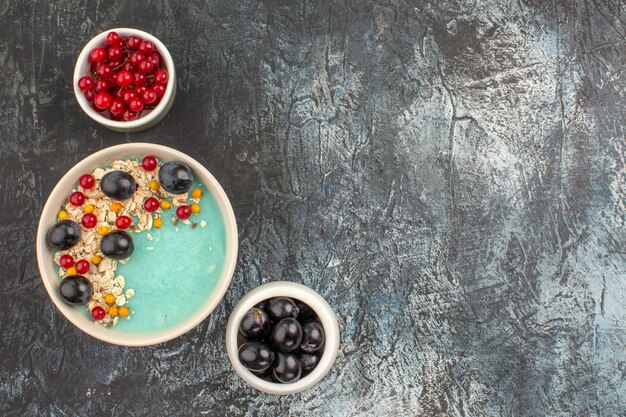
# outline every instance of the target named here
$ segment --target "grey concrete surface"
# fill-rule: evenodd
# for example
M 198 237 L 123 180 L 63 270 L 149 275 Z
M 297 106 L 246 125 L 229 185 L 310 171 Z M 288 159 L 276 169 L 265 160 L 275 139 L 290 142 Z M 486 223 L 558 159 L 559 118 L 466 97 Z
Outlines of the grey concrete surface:
M 624 117 L 625 6 L 616 0 L 312 1 L 4 1 L 0 1 L 0 104 L 1 278 L 0 414 L 10 416 L 422 416 L 619 416 L 626 410 L 626 209 Z M 221 181 L 233 203 L 240 230 L 240 258 L 230 290 L 215 312 L 193 331 L 172 342 L 150 348 L 130 349 L 106 345 L 80 333 L 57 312 L 42 287 L 36 266 L 34 240 L 40 210 L 56 181 L 77 161 L 102 147 L 130 141 L 148 141 L 172 146 L 195 156 Z M 245 385 L 230 368 L 223 341 L 228 314 L 242 295 L 263 282 L 292 279 L 317 289 L 337 311 L 343 340 L 335 368 L 318 386 L 301 394 L 281 398 L 262 394 Z M 73 63 L 84 43 L 96 33 L 118 26 L 139 27 L 157 36 L 169 47 L 178 68 L 178 95 L 170 114 L 156 127 L 141 134 L 120 134 L 99 127 L 81 112 L 71 89 Z

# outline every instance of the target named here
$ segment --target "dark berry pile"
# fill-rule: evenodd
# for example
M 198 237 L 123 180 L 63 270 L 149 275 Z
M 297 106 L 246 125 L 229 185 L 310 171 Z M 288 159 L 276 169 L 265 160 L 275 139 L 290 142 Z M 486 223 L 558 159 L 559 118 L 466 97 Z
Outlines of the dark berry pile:
M 323 328 L 316 315 L 310 307 L 299 301 L 283 297 L 266 300 L 247 311 L 240 324 L 239 329 L 245 340 L 239 347 L 239 359 L 243 366 L 259 377 L 281 383 L 292 383 L 305 376 L 315 368 L 320 360 L 325 337 Z
M 103 113 L 113 120 L 122 121 L 131 121 L 140 118 L 142 111 L 156 107 L 165 93 L 169 77 L 162 58 L 152 41 L 142 39 L 136 36 L 123 37 L 112 31 L 107 34 L 105 45 L 93 49 L 89 55 L 91 75 L 86 75 L 79 79 L 78 86 L 95 110 Z

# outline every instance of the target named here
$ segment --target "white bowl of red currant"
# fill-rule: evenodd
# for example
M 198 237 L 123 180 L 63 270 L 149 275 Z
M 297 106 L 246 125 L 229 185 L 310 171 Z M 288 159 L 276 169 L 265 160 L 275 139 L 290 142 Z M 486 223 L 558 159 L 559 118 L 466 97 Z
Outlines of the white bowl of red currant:
M 329 372 L 337 356 L 340 338 L 338 323 L 331 307 L 319 294 L 310 288 L 297 283 L 282 281 L 263 285 L 251 291 L 243 297 L 231 313 L 226 332 L 226 342 L 227 352 L 232 365 L 241 378 L 254 388 L 267 393 L 281 395 L 296 393 L 314 386 Z
M 152 127 L 165 117 L 173 104 L 176 88 L 175 68 L 171 55 L 163 43 L 153 36 L 140 30 L 129 28 L 116 28 L 104 32 L 91 39 L 85 46 L 78 57 L 74 71 L 73 84 L 75 95 L 83 111 L 95 121 L 112 130 L 124 132 L 138 132 Z

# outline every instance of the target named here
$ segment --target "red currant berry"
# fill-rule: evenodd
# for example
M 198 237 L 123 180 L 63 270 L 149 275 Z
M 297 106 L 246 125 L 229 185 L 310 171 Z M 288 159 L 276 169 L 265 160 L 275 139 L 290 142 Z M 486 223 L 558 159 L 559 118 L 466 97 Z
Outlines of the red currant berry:
M 146 91 L 147 87 L 145 86 L 138 86 L 135 88 L 135 92 L 139 98 L 142 94 Z
M 125 70 L 121 70 L 123 71 L 118 72 L 115 78 L 118 85 L 122 87 L 126 87 L 131 85 L 133 82 L 133 74 L 129 71 Z
M 154 52 L 147 57 L 147 59 L 156 67 L 154 68 L 158 67 L 161 61 L 161 58 L 158 52 Z
M 94 101 L 94 106 L 102 110 L 103 110 L 107 109 L 110 105 L 112 100 L 112 97 L 110 93 L 104 92 L 100 92 L 95 96 Z
M 106 312 L 103 307 L 99 306 L 96 306 L 91 310 L 91 314 L 94 320 L 99 321 L 105 318 L 106 314 Z
M 110 78 L 114 75 L 110 65 L 106 63 L 103 63 L 99 65 L 97 71 L 96 69 L 96 74 L 98 74 L 98 77 L 102 78 L 103 80 L 107 80 Z
M 144 60 L 139 63 L 138 69 L 141 73 L 146 74 L 148 74 L 152 72 L 154 68 L 154 65 L 148 60 Z
M 110 61 L 115 62 L 117 62 L 121 60 L 122 56 L 122 51 L 121 47 L 117 46 L 112 46 L 107 50 L 107 55 Z
M 124 121 L 131 121 L 136 119 L 137 117 L 136 113 L 129 110 L 126 110 L 123 115 L 122 117 Z
M 125 70 L 131 71 L 131 72 L 135 70 L 135 68 L 130 62 L 126 62 L 122 65 L 122 69 Z
M 123 114 L 115 114 L 111 113 L 110 115 L 110 119 L 116 121 L 122 121 L 123 119 Z
M 155 83 L 160 84 L 165 84 L 168 82 L 169 76 L 167 71 L 165 70 L 157 70 L 154 75 L 154 79 Z
M 181 205 L 183 206 L 179 206 L 176 210 L 176 215 L 181 219 L 187 219 L 191 216 L 192 212 L 190 207 L 187 205 Z
M 159 201 L 155 197 L 151 197 L 147 199 L 146 199 L 144 203 L 144 207 L 146 211 L 150 212 L 154 212 L 159 209 Z
M 138 50 L 141 42 L 141 40 L 139 37 L 135 36 L 131 36 L 126 39 L 126 43 L 128 47 L 132 50 Z
M 135 72 L 134 75 L 134 85 L 137 87 L 145 85 L 147 81 L 146 75 L 145 75 L 140 72 Z
M 96 74 L 102 79 L 108 79 L 112 77 L 114 75 L 112 69 L 110 65 L 106 63 L 101 63 L 98 67 L 96 71 Z
M 82 260 L 77 261 L 76 265 L 76 269 L 79 274 L 84 274 L 88 272 L 90 268 L 90 265 L 88 261 L 84 259 L 80 259 Z
M 132 222 L 131 217 L 122 215 L 117 218 L 115 222 L 117 228 L 120 229 L 125 229 L 131 226 Z
M 109 91 L 110 85 L 106 80 L 101 79 L 97 79 L 95 83 L 95 85 L 94 89 L 96 93 L 105 92 Z
M 145 157 L 144 157 L 141 163 L 142 166 L 144 170 L 149 171 L 153 171 L 157 166 L 157 161 L 155 157 L 153 156 L 147 156 Z
M 118 46 L 122 45 L 122 39 L 120 35 L 116 32 L 112 31 L 107 34 L 107 35 L 106 39 L 108 44 L 112 46 Z
M 148 55 L 155 51 L 155 47 L 153 43 L 148 40 L 144 40 L 140 42 L 139 47 L 139 51 L 143 54 L 147 56 Z
M 129 61 L 134 67 L 138 67 L 140 63 L 144 60 L 145 60 L 145 56 L 139 52 L 133 52 L 130 56 Z
M 176 216 L 180 219 L 184 219 L 182 220 L 188 219 L 191 215 L 191 207 L 184 205 L 185 206 L 181 206 L 176 209 Z
M 81 222 L 85 228 L 91 229 L 92 228 L 96 226 L 97 222 L 97 216 L 92 213 L 87 213 L 85 214 L 84 214 L 81 220 Z
M 157 84 L 152 87 L 156 94 L 159 99 L 163 97 L 165 93 L 166 89 L 166 87 L 165 85 Z
M 92 189 L 95 183 L 95 180 L 93 176 L 89 174 L 84 174 L 79 177 L 79 185 L 85 189 Z
M 122 99 L 118 97 L 114 98 L 110 105 L 109 110 L 110 111 L 112 115 L 120 116 L 124 113 L 125 109 L 125 105 Z
M 90 58 L 92 62 L 94 62 L 98 63 L 103 62 L 106 58 L 107 54 L 105 49 L 101 47 L 98 47 L 93 49 L 90 53 Z
M 90 102 L 92 102 L 95 96 L 95 93 L 92 91 L 85 91 L 84 94 L 85 98 Z
M 134 112 L 139 112 L 144 109 L 144 104 L 143 102 L 140 98 L 136 97 L 130 100 L 128 104 L 129 109 Z
M 69 197 L 69 201 L 72 205 L 77 206 L 82 206 L 85 200 L 85 196 L 82 192 L 78 191 L 74 191 L 76 192 L 71 193 Z
M 150 105 L 157 101 L 157 95 L 155 91 L 151 88 L 147 88 L 145 92 L 143 93 L 141 97 L 146 105 Z
M 123 101 L 126 103 L 127 103 L 133 98 L 137 97 L 137 95 L 134 90 L 130 89 L 124 89 L 121 96 Z
M 84 92 L 85 91 L 91 91 L 94 87 L 94 79 L 89 76 L 84 76 L 79 79 L 78 85 L 80 90 Z
M 74 261 L 73 256 L 65 254 L 67 255 L 62 255 L 59 260 L 59 264 L 60 264 L 62 268 L 67 269 L 73 266 L 74 265 Z

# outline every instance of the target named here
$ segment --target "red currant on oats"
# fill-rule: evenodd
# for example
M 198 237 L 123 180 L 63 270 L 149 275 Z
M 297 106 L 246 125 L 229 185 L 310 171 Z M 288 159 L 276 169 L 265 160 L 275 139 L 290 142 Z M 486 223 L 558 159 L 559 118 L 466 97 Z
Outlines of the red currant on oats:
M 85 196 L 82 192 L 78 191 L 74 191 L 76 192 L 71 193 L 69 197 L 69 201 L 72 205 L 77 206 L 82 206 L 85 200 Z
M 125 229 L 131 226 L 132 222 L 132 219 L 128 216 L 122 215 L 117 218 L 115 222 L 117 228 L 120 229 Z
M 145 157 L 144 157 L 141 163 L 142 166 L 144 170 L 149 171 L 153 171 L 157 166 L 157 161 L 155 157 L 153 156 L 147 156 Z
M 90 265 L 88 261 L 84 259 L 80 259 L 82 260 L 77 261 L 76 265 L 76 269 L 79 274 L 84 274 L 88 272 L 90 268 Z
M 97 217 L 95 214 L 91 213 L 88 213 L 84 214 L 81 220 L 81 222 L 85 228 L 91 229 L 97 225 Z
M 99 306 L 96 306 L 91 310 L 91 314 L 94 320 L 99 321 L 105 318 L 106 314 L 106 312 L 103 307 Z
M 79 184 L 85 189 L 90 189 L 94 187 L 95 181 L 94 177 L 90 174 L 84 174 L 79 177 Z
M 60 257 L 59 262 L 60 266 L 65 269 L 67 269 L 73 266 L 74 264 L 74 260 L 72 256 L 70 255 L 65 254 Z
M 159 209 L 159 200 L 154 197 L 149 197 L 149 198 L 145 200 L 144 205 L 145 210 L 149 212 L 154 212 Z

